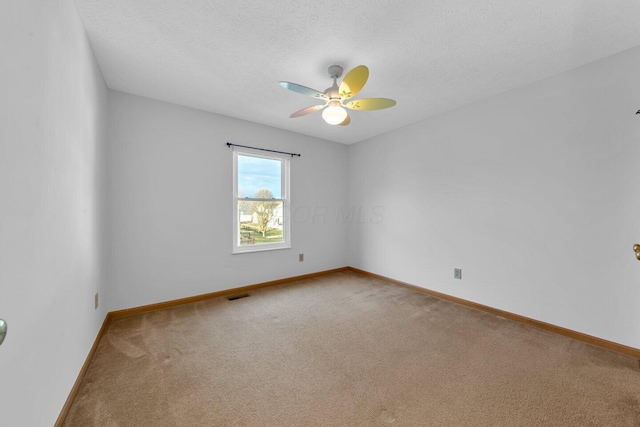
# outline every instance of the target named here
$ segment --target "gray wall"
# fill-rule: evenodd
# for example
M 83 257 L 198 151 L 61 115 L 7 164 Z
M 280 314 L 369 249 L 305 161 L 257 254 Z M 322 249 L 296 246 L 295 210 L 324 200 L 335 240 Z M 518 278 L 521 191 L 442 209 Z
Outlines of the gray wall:
M 640 105 L 640 48 L 636 48 L 580 68 L 351 146 L 349 164 L 351 204 L 363 206 L 363 211 L 380 213 L 353 224 L 350 230 L 350 265 L 417 285 L 624 344 L 640 348 L 640 264 L 635 258 L 631 247 L 640 240 L 640 182 L 638 174 L 640 155 L 640 117 L 634 114 Z M 453 280 L 453 268 L 463 268 L 463 280 Z
M 108 174 L 108 280 L 111 294 L 110 311 L 211 292 L 345 266 L 347 257 L 347 224 L 338 218 L 339 209 L 347 203 L 347 146 L 260 125 L 110 90 L 109 115 Z M 225 142 L 299 153 L 303 156 L 291 159 L 292 248 L 255 253 L 232 254 L 232 151 Z M 298 253 L 305 253 L 305 262 L 298 262 Z
M 108 311 L 349 265 L 639 348 L 640 290 L 632 245 L 640 240 L 637 168 L 640 157 L 640 118 L 633 114 L 640 106 L 640 49 L 634 49 L 563 74 L 349 147 L 238 120 L 107 90 L 71 0 L 26 0 L 10 2 L 0 15 L 0 49 L 9 58 L 0 69 L 3 94 L 0 109 L 0 316 L 9 322 L 9 335 L 0 349 L 2 375 L 0 424 L 15 426 L 53 425 Z M 291 163 L 293 212 L 292 249 L 231 255 L 231 152 L 225 141 L 302 153 Z M 452 279 L 453 267 L 463 268 L 463 281 Z M 94 311 L 94 293 L 100 292 L 102 305 Z M 298 263 L 298 253 L 305 253 L 305 262 Z
M 64 0 L 23 0 L 3 2 L 0 15 L 0 51 L 3 57 L 0 73 L 2 85 L 0 104 L 0 316 L 8 321 L 8 335 L 0 350 L 0 426 L 50 426 L 54 424 L 105 317 L 107 296 L 102 277 L 102 199 L 105 192 L 103 175 L 107 90 L 72 1 Z M 103 303 L 99 310 L 94 310 L 94 295 L 100 293 Z

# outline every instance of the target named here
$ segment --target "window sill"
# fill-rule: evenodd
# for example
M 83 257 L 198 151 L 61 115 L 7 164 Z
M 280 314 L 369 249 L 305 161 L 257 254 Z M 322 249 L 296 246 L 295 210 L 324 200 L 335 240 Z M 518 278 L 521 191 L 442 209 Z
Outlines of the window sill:
M 280 245 L 270 244 L 268 245 L 252 245 L 237 247 L 232 250 L 232 255 L 248 253 L 262 252 L 267 251 L 279 250 L 284 249 L 291 249 L 291 244 L 282 244 Z

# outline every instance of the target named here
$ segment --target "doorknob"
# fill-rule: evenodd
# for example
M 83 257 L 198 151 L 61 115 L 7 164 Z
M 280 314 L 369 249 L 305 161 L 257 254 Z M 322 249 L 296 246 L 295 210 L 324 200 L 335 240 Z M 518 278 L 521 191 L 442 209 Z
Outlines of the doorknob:
M 6 322 L 2 319 L 0 319 L 0 345 L 1 345 L 6 335 L 7 331 L 7 326 Z
M 635 244 L 633 247 L 633 249 L 635 253 L 637 259 L 640 260 L 640 244 Z

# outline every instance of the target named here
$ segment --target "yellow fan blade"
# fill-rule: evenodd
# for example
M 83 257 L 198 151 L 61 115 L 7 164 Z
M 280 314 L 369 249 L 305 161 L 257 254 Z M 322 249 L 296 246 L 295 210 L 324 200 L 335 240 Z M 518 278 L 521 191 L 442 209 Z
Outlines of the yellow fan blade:
M 369 71 L 367 67 L 363 65 L 360 65 L 349 71 L 342 81 L 339 88 L 339 94 L 342 100 L 345 100 L 353 97 L 363 88 L 367 81 L 369 75 Z
M 351 121 L 350 117 L 351 116 L 347 115 L 346 119 L 338 125 L 343 126 L 344 126 L 348 125 Z
M 344 105 L 347 108 L 354 110 L 375 110 L 388 108 L 396 105 L 396 101 L 391 99 L 383 98 L 370 98 L 366 99 L 363 99 L 351 101 Z
M 290 115 L 290 118 L 294 118 L 303 116 L 309 114 L 310 114 L 323 108 L 327 105 L 326 104 L 324 105 L 317 105 L 313 106 L 297 111 Z

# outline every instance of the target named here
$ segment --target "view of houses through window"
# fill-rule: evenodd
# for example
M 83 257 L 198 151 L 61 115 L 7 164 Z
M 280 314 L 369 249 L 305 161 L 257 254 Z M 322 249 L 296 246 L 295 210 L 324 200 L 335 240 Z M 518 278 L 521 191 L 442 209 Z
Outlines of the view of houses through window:
M 283 209 L 282 202 L 276 201 L 271 201 L 270 192 L 266 189 L 260 189 L 260 192 L 256 194 L 256 197 L 268 199 L 264 201 L 244 201 L 240 200 L 238 205 L 240 228 L 240 245 L 272 243 L 283 242 L 283 222 L 282 213 Z
M 242 252 L 268 248 L 287 247 L 287 217 L 285 213 L 287 206 L 287 193 L 288 159 L 284 158 L 270 157 L 242 152 L 235 152 L 235 187 L 234 191 L 236 202 L 235 228 L 236 238 L 234 244 L 234 252 Z M 269 245 L 268 247 L 258 248 L 262 245 Z

